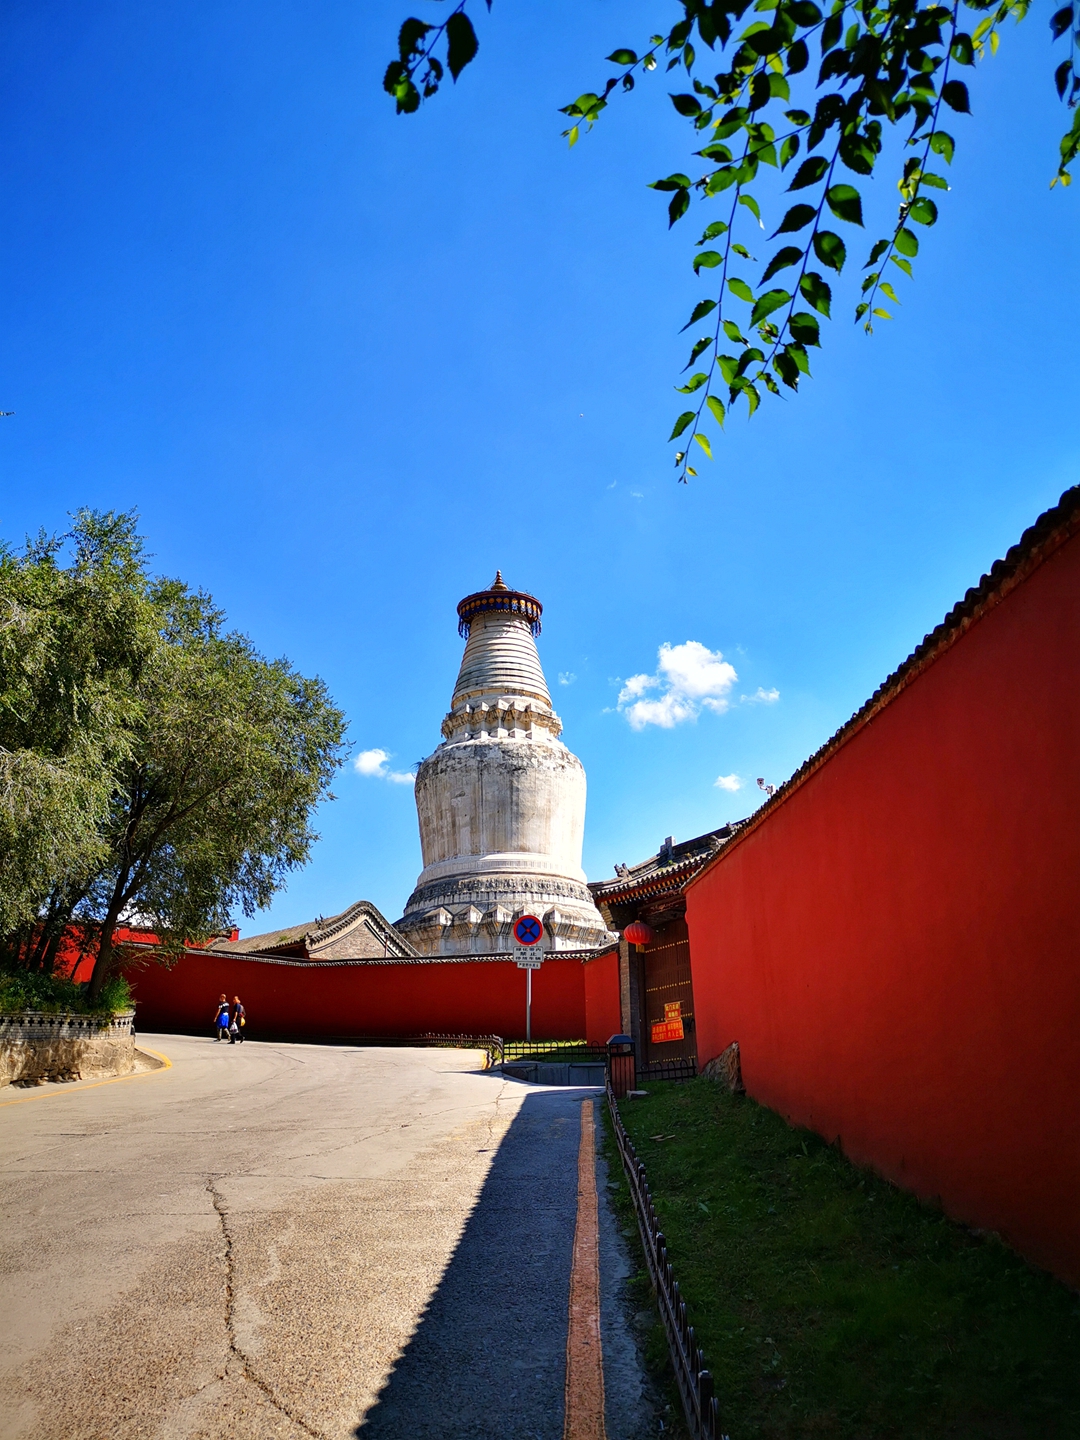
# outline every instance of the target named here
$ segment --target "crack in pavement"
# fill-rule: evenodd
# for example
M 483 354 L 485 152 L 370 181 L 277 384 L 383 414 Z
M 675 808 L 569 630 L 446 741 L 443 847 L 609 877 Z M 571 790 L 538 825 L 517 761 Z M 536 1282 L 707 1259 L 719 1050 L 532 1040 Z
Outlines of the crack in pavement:
M 207 1177 L 206 1188 L 219 1219 L 225 1248 L 225 1318 L 226 1338 L 230 1354 L 235 1360 L 242 1378 L 255 1385 L 276 1409 L 315 1440 L 329 1440 L 324 1433 L 315 1429 L 280 1399 L 269 1384 L 255 1370 L 237 1342 L 235 1326 L 235 1269 L 233 1240 L 228 1223 L 228 1211 L 213 1174 Z M 233 1368 L 228 1366 L 226 1374 Z

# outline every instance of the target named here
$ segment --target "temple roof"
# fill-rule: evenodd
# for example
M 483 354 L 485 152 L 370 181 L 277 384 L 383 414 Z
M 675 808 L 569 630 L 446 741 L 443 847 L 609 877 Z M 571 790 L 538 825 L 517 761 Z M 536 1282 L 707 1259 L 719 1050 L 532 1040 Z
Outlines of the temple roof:
M 393 961 L 417 957 L 417 951 L 369 901 L 359 901 L 340 914 L 329 918 L 323 917 L 299 924 L 233 941 L 220 939 L 211 942 L 205 949 L 218 953 L 239 955 L 284 957 L 315 962 L 334 960 L 357 959 Z
M 615 878 L 591 882 L 589 888 L 598 904 L 619 905 L 657 896 L 681 892 L 690 879 L 702 869 L 746 821 L 738 821 L 682 843 L 666 842 L 656 854 L 633 866 L 617 865 Z

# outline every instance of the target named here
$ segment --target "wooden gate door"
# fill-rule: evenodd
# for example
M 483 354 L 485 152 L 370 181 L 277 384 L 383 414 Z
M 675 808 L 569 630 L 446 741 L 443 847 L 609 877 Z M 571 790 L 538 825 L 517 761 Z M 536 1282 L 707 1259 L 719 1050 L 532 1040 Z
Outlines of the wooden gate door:
M 696 1046 L 688 932 L 685 919 L 679 918 L 656 932 L 655 938 L 647 947 L 644 954 L 645 1025 L 644 1030 L 646 1064 L 671 1060 L 696 1059 Z

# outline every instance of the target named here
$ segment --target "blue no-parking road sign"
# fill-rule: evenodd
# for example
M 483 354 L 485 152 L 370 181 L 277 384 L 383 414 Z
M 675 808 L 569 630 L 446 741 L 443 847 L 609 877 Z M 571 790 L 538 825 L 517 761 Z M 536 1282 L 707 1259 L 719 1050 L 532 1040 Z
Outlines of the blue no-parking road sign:
M 542 921 L 533 915 L 522 915 L 515 923 L 513 929 L 514 938 L 517 944 L 526 947 L 537 945 L 542 940 L 544 931 Z

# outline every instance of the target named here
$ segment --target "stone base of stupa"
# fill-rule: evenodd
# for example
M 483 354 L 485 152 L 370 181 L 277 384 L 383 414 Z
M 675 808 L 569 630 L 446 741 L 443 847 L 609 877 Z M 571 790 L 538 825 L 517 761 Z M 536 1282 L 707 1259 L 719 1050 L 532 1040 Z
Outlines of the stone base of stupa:
M 518 873 L 437 881 L 417 889 L 411 896 L 404 915 L 394 926 L 422 955 L 471 955 L 512 954 L 514 947 L 513 924 L 524 913 L 540 918 L 545 926 L 544 952 L 555 953 L 599 948 L 611 937 L 586 885 L 571 879 L 541 876 L 527 878 Z

